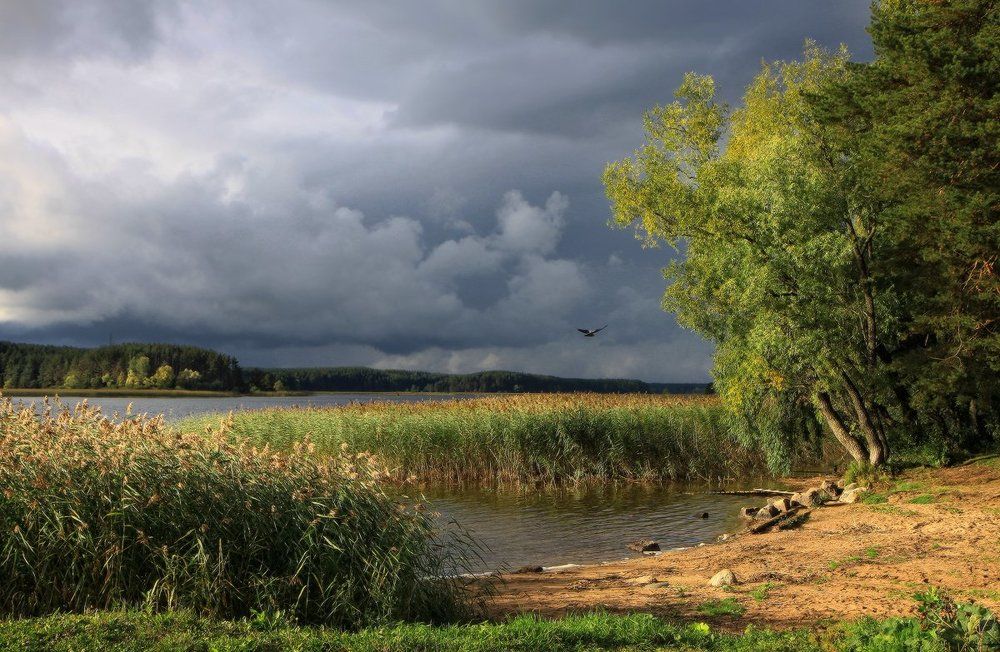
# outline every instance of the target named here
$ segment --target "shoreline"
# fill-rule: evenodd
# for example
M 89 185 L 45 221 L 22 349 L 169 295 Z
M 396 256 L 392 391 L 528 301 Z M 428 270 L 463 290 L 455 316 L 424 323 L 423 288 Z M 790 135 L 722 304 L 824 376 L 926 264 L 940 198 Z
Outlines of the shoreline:
M 880 492 L 878 502 L 835 505 L 813 509 L 809 519 L 797 528 L 763 534 L 737 533 L 722 540 L 654 555 L 545 572 L 502 575 L 490 607 L 490 617 L 495 620 L 526 613 L 552 617 L 602 610 L 611 613 L 646 613 L 670 619 L 700 619 L 732 632 L 753 625 L 786 630 L 866 617 L 911 616 L 914 604 L 911 595 L 933 585 L 963 601 L 973 600 L 997 611 L 1000 605 L 1000 457 L 968 465 L 939 469 L 915 469 L 902 474 Z M 724 568 L 734 572 L 737 582 L 730 587 L 710 587 L 709 579 Z M 732 614 L 712 616 L 709 605 L 728 601 L 736 604 Z

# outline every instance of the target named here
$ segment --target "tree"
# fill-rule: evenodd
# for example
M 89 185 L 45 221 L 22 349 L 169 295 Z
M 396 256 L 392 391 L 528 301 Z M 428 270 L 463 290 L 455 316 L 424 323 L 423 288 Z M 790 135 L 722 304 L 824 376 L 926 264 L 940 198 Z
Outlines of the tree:
M 130 359 L 128 366 L 128 373 L 125 384 L 128 387 L 146 387 L 148 384 L 148 377 L 150 369 L 150 361 L 149 356 L 141 355 Z
M 165 389 L 173 387 L 175 378 L 175 373 L 173 368 L 169 365 L 164 364 L 160 366 L 149 380 L 149 384 L 154 387 Z
M 185 389 L 191 389 L 196 387 L 201 379 L 201 375 L 198 371 L 185 368 L 178 373 L 175 384 L 178 388 Z
M 877 57 L 869 64 L 849 66 L 849 74 L 829 81 L 809 101 L 838 158 L 860 171 L 854 180 L 856 192 L 867 196 L 867 204 L 881 213 L 887 239 L 897 242 L 893 284 L 908 299 L 897 326 L 901 331 L 899 347 L 878 350 L 896 378 L 897 398 L 909 417 L 911 432 L 969 448 L 985 445 L 998 428 L 997 405 L 1000 400 L 1000 283 L 997 266 L 1000 252 L 1000 220 L 996 219 L 1000 178 L 1000 92 L 1000 11 L 995 0 L 950 0 L 938 2 L 887 0 L 874 5 L 871 31 Z
M 647 245 L 663 241 L 685 251 L 685 259 L 673 262 L 665 271 L 670 284 L 664 299 L 665 308 L 676 312 L 681 323 L 717 341 L 713 383 L 745 437 L 764 444 L 775 467 L 786 461 L 795 435 L 814 427 L 818 417 L 855 460 L 878 465 L 886 460 L 894 405 L 887 399 L 885 366 L 873 353 L 883 338 L 891 338 L 898 299 L 889 284 L 879 284 L 884 243 L 876 214 L 869 210 L 846 182 L 855 172 L 850 163 L 834 159 L 805 99 L 823 84 L 848 74 L 846 51 L 830 55 L 808 44 L 803 61 L 766 65 L 746 91 L 742 108 L 734 112 L 716 102 L 712 78 L 687 74 L 673 104 L 656 107 L 645 115 L 647 143 L 631 157 L 607 166 L 604 180 L 615 220 L 622 226 L 634 225 Z

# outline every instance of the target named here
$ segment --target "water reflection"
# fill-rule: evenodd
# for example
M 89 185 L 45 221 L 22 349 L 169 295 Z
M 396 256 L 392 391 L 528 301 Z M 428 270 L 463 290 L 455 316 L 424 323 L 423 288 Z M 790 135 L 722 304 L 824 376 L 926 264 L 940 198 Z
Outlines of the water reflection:
M 91 406 L 100 406 L 104 414 L 110 416 L 116 412 L 123 415 L 128 405 L 132 404 L 132 414 L 164 415 L 167 420 L 176 421 L 193 415 L 275 407 L 293 407 L 297 406 L 320 407 L 343 405 L 355 402 L 415 402 L 433 400 L 444 400 L 474 396 L 466 394 L 406 394 L 384 393 L 333 393 L 302 396 L 161 397 L 84 397 L 69 395 L 59 397 L 63 405 L 71 407 L 85 399 Z M 25 404 L 41 405 L 43 397 L 16 397 L 15 401 Z
M 548 566 L 569 563 L 591 563 L 619 559 L 638 555 L 626 549 L 629 542 L 643 538 L 654 539 L 665 550 L 713 541 L 718 535 L 739 527 L 738 507 L 755 502 L 753 498 L 711 494 L 706 487 L 654 487 L 627 485 L 539 491 L 496 491 L 480 489 L 457 489 L 427 488 L 423 493 L 442 521 L 455 520 L 484 545 L 483 559 L 477 570 L 514 569 L 524 565 Z

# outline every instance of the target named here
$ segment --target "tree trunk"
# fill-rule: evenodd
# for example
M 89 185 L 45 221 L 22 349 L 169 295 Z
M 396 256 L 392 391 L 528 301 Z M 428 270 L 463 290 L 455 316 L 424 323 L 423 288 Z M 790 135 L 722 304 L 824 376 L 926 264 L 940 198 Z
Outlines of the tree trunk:
M 829 394 L 825 392 L 817 392 L 816 397 L 819 408 L 834 435 L 856 462 L 866 462 L 869 458 L 869 454 L 863 442 L 850 433 L 843 420 L 833 407 Z
M 888 450 L 886 439 L 873 422 L 869 411 L 857 387 L 845 371 L 842 375 L 845 386 L 858 420 L 858 424 L 867 444 L 869 463 L 873 466 L 881 465 L 886 461 Z

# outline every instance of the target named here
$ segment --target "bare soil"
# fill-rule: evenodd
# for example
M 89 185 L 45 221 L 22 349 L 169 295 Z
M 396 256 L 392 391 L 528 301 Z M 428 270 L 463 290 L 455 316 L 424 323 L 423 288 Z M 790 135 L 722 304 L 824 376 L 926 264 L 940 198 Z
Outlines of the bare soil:
M 911 594 L 936 585 L 960 601 L 975 601 L 1000 612 L 1000 459 L 994 458 L 946 469 L 922 469 L 906 472 L 874 490 L 887 496 L 885 503 L 827 506 L 813 509 L 808 519 L 795 529 L 759 534 L 740 533 L 725 541 L 649 557 L 533 574 L 505 575 L 493 602 L 492 615 L 498 618 L 517 613 L 536 613 L 550 618 L 572 612 L 649 612 L 663 617 L 702 620 L 726 629 L 739 630 L 750 624 L 775 628 L 817 627 L 833 621 L 856 619 L 865 615 L 880 617 L 912 615 L 914 604 Z M 746 611 L 741 615 L 713 615 L 712 602 L 733 599 Z M 733 570 L 738 584 L 727 588 L 713 588 L 708 581 L 719 569 Z M 747 497 L 747 504 L 763 504 L 767 499 Z

